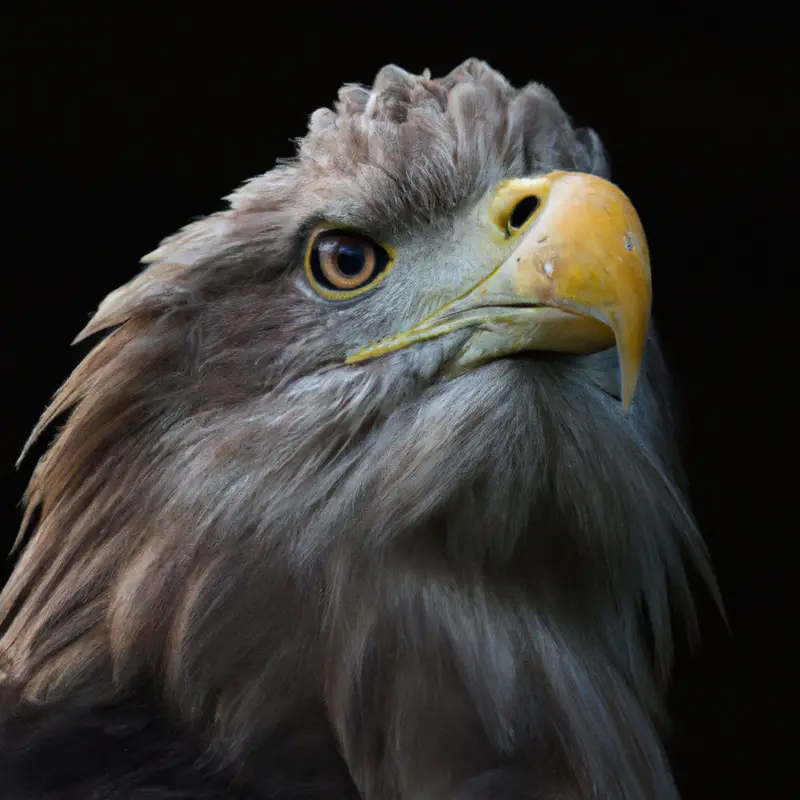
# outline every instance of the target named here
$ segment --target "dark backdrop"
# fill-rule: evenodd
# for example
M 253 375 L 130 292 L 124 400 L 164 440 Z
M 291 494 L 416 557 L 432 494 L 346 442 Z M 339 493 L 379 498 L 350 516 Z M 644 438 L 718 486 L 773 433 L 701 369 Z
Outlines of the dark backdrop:
M 291 137 L 303 134 L 308 113 L 331 102 L 342 82 L 368 82 L 387 61 L 441 75 L 472 54 L 484 58 L 518 84 L 535 78 L 551 87 L 578 123 L 595 127 L 610 151 L 614 176 L 637 205 L 649 235 L 655 278 L 655 313 L 679 390 L 693 505 L 712 552 L 730 617 L 729 633 L 704 606 L 705 641 L 696 655 L 680 650 L 672 700 L 676 728 L 670 751 L 685 798 L 799 796 L 787 778 L 796 756 L 789 740 L 797 707 L 796 664 L 789 641 L 795 637 L 797 461 L 795 455 L 798 291 L 791 286 L 797 263 L 798 117 L 791 34 L 780 22 L 744 30 L 713 29 L 697 17 L 669 34 L 634 30 L 629 17 L 589 24 L 531 16 L 518 18 L 440 16 L 385 18 L 368 15 L 318 18 L 311 7 L 298 5 L 295 16 L 284 20 L 196 18 L 5 17 L 0 51 L 2 96 L 2 255 L 0 261 L 0 378 L 5 409 L 0 426 L 0 545 L 8 550 L 20 519 L 19 501 L 36 455 L 15 471 L 14 459 L 51 394 L 87 349 L 68 344 L 106 293 L 135 274 L 139 257 L 188 220 L 221 207 L 220 196 L 292 152 Z

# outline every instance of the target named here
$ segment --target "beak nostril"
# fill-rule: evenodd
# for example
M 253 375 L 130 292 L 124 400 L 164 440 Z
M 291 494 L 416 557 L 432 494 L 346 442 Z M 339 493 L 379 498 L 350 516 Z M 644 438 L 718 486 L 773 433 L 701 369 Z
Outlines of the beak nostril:
M 540 204 L 539 198 L 534 195 L 530 195 L 519 201 L 513 209 L 509 217 L 507 225 L 509 233 L 522 227 L 525 223 L 535 212 Z

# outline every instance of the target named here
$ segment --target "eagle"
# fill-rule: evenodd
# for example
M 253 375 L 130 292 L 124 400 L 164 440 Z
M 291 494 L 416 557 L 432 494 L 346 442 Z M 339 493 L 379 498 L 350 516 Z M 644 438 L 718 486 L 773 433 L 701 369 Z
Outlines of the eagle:
M 240 186 L 225 209 L 188 225 L 144 258 L 144 271 L 103 301 L 78 340 L 102 334 L 53 399 L 32 435 L 61 426 L 31 475 L 16 566 L 0 598 L 0 798 L 127 800 L 187 798 L 426 800 L 585 800 L 604 798 L 667 800 L 679 796 L 662 740 L 668 723 L 664 701 L 677 623 L 693 637 L 698 626 L 690 584 L 697 573 L 716 597 L 713 572 L 686 498 L 668 373 L 651 322 L 651 261 L 642 222 L 628 197 L 611 180 L 603 146 L 594 131 L 574 126 L 551 91 L 535 82 L 518 89 L 485 63 L 472 58 L 441 79 L 386 65 L 369 86 L 345 84 L 332 107 L 315 110 L 294 157 Z

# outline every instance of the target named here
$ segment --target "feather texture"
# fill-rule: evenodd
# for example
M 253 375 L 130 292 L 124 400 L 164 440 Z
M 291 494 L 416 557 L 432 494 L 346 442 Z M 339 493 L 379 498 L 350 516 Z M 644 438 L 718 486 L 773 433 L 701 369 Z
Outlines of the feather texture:
M 456 334 L 354 368 L 342 365 L 349 348 L 424 310 L 413 291 L 423 284 L 445 293 L 470 246 L 469 210 L 501 179 L 559 168 L 606 174 L 604 153 L 595 133 L 574 128 L 551 92 L 534 83 L 518 91 L 482 62 L 470 60 L 440 81 L 386 66 L 371 87 L 344 86 L 335 107 L 314 112 L 296 158 L 247 183 L 230 197 L 230 208 L 186 227 L 145 258 L 146 271 L 104 301 L 82 336 L 113 328 L 62 387 L 34 436 L 69 409 L 72 414 L 33 473 L 26 503 L 41 516 L 0 599 L 6 677 L 41 714 L 68 704 L 77 714 L 124 706 L 134 687 L 147 683 L 175 738 L 191 732 L 211 762 L 244 777 L 292 736 L 324 742 L 322 762 L 338 747 L 359 795 L 366 798 L 673 798 L 677 795 L 656 729 L 660 691 L 671 661 L 670 596 L 690 623 L 694 617 L 684 564 L 687 557 L 714 586 L 704 549 L 683 496 L 672 438 L 668 378 L 653 334 L 634 406 L 627 416 L 606 388 L 616 380 L 616 355 L 501 360 L 447 383 L 436 377 L 444 357 L 462 342 Z M 385 289 L 361 303 L 331 307 L 304 292 L 299 257 L 309 226 L 324 218 L 403 245 L 406 261 Z M 332 781 L 328 797 L 346 797 Z M 653 633 L 654 659 L 644 642 Z

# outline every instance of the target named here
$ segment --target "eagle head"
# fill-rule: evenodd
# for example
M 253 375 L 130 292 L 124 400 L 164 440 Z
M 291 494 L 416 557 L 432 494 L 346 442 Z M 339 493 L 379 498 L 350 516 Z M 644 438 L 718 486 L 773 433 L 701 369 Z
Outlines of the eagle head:
M 471 59 L 441 80 L 385 66 L 370 87 L 343 86 L 333 109 L 317 109 L 294 158 L 251 180 L 229 197 L 230 207 L 189 225 L 144 258 L 146 270 L 106 299 L 81 336 L 107 331 L 61 389 L 35 433 L 69 409 L 70 417 L 35 470 L 27 499 L 39 519 L 0 601 L 6 673 L 40 703 L 66 697 L 105 702 L 146 680 L 181 721 L 196 727 L 227 760 L 243 764 L 288 726 L 318 725 L 330 734 L 363 797 L 473 796 L 444 792 L 512 761 L 574 796 L 673 797 L 674 788 L 654 729 L 659 681 L 670 661 L 670 597 L 692 618 L 684 556 L 710 575 L 675 464 L 667 378 L 650 322 L 650 261 L 643 227 L 630 201 L 609 179 L 602 147 L 595 133 L 574 127 L 551 92 L 536 83 L 517 90 L 484 63 Z

